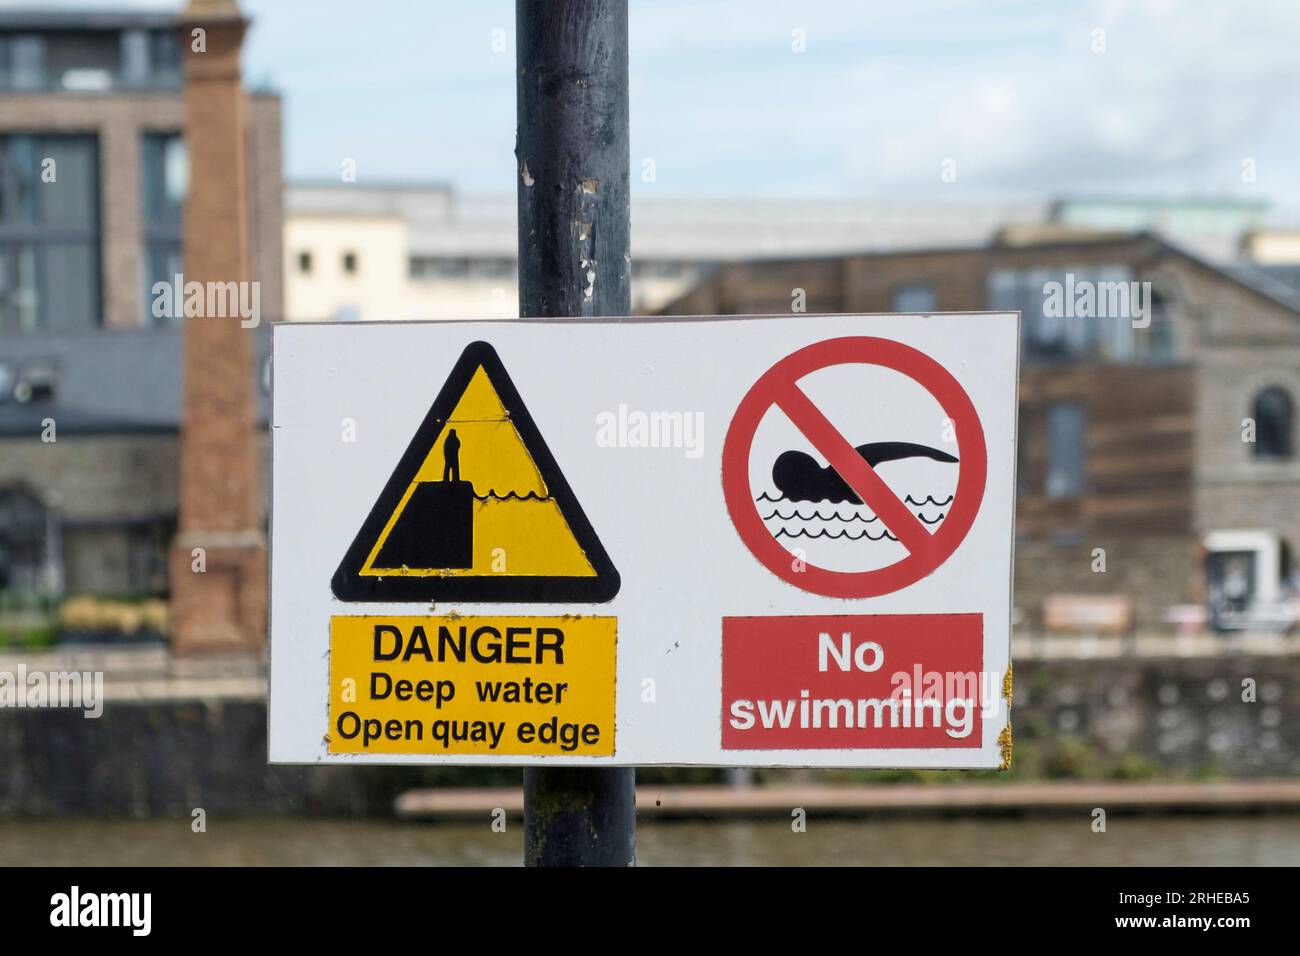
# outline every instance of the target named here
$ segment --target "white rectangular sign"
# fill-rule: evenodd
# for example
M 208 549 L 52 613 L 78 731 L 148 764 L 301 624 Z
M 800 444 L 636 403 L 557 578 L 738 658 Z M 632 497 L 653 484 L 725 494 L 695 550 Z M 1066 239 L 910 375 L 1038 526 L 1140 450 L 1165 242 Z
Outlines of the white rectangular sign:
M 1015 314 L 745 317 L 662 320 L 279 324 L 273 330 L 273 458 L 270 760 L 279 763 L 458 763 L 979 768 L 1000 766 L 1009 747 L 1009 713 L 1002 691 L 1009 664 L 1018 334 Z

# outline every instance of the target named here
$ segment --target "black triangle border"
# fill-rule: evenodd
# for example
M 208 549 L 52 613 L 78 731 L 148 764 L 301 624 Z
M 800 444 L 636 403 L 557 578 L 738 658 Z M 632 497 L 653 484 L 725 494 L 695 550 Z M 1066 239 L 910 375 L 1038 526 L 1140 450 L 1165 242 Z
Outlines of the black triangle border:
M 465 348 L 370 511 L 331 580 L 331 590 L 339 600 L 349 602 L 403 602 L 604 603 L 613 599 L 621 587 L 620 576 L 525 406 L 494 348 L 485 341 L 475 341 Z M 478 367 L 483 368 L 578 543 L 596 573 L 594 577 L 541 576 L 462 577 L 458 576 L 361 576 L 359 572 L 379 534 L 442 431 Z

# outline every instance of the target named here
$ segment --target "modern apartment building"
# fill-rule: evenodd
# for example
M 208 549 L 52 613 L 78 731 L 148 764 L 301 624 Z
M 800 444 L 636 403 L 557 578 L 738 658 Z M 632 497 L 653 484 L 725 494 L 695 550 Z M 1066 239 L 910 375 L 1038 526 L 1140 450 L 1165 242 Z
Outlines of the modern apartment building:
M 0 11 L 0 591 L 64 594 L 161 595 L 168 589 L 166 551 L 176 524 L 178 435 L 181 412 L 181 335 L 175 319 L 160 317 L 154 285 L 184 273 L 182 221 L 187 185 L 182 29 L 176 12 L 63 12 L 35 6 Z M 251 279 L 260 284 L 262 361 L 250 389 L 263 389 L 266 322 L 282 317 L 281 103 L 277 95 L 248 93 L 246 140 Z

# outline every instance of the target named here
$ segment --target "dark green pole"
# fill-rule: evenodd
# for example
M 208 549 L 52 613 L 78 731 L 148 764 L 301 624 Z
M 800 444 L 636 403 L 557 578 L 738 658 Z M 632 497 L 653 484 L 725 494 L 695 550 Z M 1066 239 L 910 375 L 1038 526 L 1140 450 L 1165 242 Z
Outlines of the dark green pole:
M 517 60 L 517 165 L 520 315 L 525 318 L 626 316 L 630 311 L 631 281 L 629 189 L 628 38 L 627 0 L 516 0 Z M 630 768 L 538 768 L 524 771 L 525 863 L 530 866 L 630 866 L 635 860 L 635 770 Z

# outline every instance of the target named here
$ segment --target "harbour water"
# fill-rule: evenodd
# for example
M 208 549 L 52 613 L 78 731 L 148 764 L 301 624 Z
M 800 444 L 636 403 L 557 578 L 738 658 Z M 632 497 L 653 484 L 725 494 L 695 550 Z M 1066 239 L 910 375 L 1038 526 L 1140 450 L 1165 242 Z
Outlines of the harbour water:
M 1300 815 L 1111 817 L 1104 833 L 1093 832 L 1091 816 L 1071 815 L 1024 818 L 945 819 L 925 818 L 807 820 L 806 832 L 795 832 L 785 820 L 745 821 L 692 820 L 641 823 L 637 836 L 639 865 L 1089 865 L 1148 866 L 1300 865 Z M 207 833 L 193 833 L 188 819 L 140 821 L 11 821 L 0 823 L 0 865 L 208 865 L 231 866 L 290 865 L 518 865 L 522 856 L 522 824 L 510 819 L 504 833 L 494 832 L 487 818 L 481 823 L 408 823 L 373 821 L 278 819 L 207 820 Z

